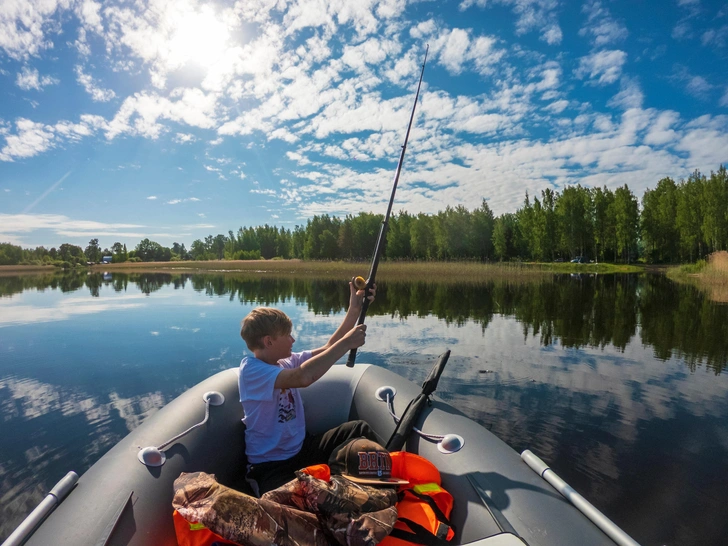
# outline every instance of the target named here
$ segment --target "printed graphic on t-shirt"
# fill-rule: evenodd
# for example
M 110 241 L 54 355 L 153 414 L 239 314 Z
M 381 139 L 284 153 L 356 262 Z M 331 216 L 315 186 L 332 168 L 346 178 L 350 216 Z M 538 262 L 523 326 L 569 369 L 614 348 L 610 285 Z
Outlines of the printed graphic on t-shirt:
M 281 390 L 278 401 L 278 423 L 284 423 L 296 418 L 296 410 L 294 397 L 290 389 Z

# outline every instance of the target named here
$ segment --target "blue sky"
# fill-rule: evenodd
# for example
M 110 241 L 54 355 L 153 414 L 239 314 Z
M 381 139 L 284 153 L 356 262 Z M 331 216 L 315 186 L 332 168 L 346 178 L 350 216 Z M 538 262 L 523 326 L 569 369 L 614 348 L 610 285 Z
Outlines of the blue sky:
M 695 169 L 708 173 L 728 161 L 728 10 L 724 2 L 697 0 L 566 1 L 556 0 L 328 0 L 243 0 L 233 3 L 175 1 L 5 0 L 0 3 L 0 241 L 29 246 L 85 245 L 94 237 L 106 248 L 118 240 L 132 248 L 145 236 L 166 246 L 244 227 L 266 224 L 292 228 L 317 214 L 343 215 L 385 211 L 426 45 L 431 47 L 421 97 L 393 210 L 434 213 L 449 206 L 477 207 L 484 198 L 496 214 L 515 211 L 526 194 L 573 184 L 615 188 L 627 183 L 639 198 L 662 177 L 684 178 Z

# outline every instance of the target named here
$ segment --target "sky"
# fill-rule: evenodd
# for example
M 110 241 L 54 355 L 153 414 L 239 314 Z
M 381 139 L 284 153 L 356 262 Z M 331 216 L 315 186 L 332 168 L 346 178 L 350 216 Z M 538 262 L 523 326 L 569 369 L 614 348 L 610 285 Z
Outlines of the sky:
M 496 215 L 516 211 L 526 197 L 576 184 L 614 188 L 627 184 L 639 199 L 662 178 L 684 179 L 697 169 L 708 175 L 728 161 L 728 4 L 705 0 L 245 0 L 223 3 L 188 0 L 2 0 L 0 6 L 0 241 L 30 247 L 71 243 L 84 247 L 95 237 L 103 249 L 121 241 L 131 249 L 144 237 L 169 246 L 248 226 L 273 225 L 290 230 L 318 214 L 385 213 L 425 54 L 429 50 L 422 88 L 392 211 L 430 214 L 461 205 L 473 211 L 485 200 Z

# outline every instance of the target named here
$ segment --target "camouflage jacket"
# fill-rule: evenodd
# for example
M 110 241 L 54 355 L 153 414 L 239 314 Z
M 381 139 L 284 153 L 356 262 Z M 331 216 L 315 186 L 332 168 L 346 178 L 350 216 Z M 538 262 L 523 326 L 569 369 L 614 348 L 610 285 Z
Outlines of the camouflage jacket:
M 174 484 L 173 506 L 187 521 L 201 523 L 218 535 L 244 546 L 375 546 L 390 533 L 397 518 L 396 504 L 397 496 L 395 489 L 357 485 L 336 475 L 328 482 L 317 479 L 303 472 L 297 472 L 297 478 L 258 499 L 219 484 L 213 475 L 200 472 L 180 475 Z

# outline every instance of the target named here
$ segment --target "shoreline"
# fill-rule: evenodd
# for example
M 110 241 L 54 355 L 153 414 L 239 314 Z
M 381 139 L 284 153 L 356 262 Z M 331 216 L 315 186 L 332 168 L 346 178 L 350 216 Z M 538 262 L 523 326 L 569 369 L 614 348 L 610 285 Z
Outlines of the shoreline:
M 247 274 L 278 276 L 292 276 L 331 278 L 345 278 L 357 275 L 368 276 L 370 262 L 322 261 L 293 260 L 238 260 L 155 262 L 144 262 L 100 264 L 64 270 L 53 266 L 0 266 L 0 275 L 51 274 L 78 271 L 132 273 L 154 272 L 161 273 L 184 273 Z M 487 263 L 466 261 L 459 262 L 427 261 L 392 261 L 379 263 L 377 279 L 397 281 L 401 280 L 434 281 L 474 281 L 492 278 L 533 278 L 563 273 L 595 273 L 599 274 L 622 273 L 638 273 L 654 271 L 664 271 L 665 267 L 634 265 L 550 263 L 504 262 Z

